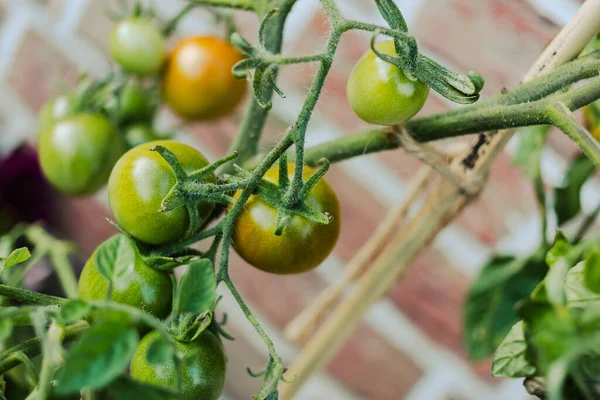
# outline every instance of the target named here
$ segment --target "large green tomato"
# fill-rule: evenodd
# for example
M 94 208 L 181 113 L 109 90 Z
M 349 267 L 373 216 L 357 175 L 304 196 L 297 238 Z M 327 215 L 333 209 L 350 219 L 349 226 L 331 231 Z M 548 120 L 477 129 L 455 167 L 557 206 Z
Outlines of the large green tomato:
M 164 244 L 182 239 L 185 235 L 189 226 L 189 215 L 184 206 L 167 212 L 160 212 L 162 201 L 176 183 L 175 175 L 171 168 L 161 155 L 151 149 L 158 145 L 164 146 L 174 153 L 187 173 L 200 169 L 208 165 L 206 158 L 197 150 L 185 144 L 169 140 L 160 140 L 140 145 L 130 150 L 122 156 L 116 164 L 109 178 L 108 189 L 110 207 L 117 222 L 134 237 L 143 242 L 154 245 Z M 207 218 L 214 208 L 214 203 L 200 202 L 198 206 L 201 220 Z M 208 181 L 216 182 L 213 175 Z
M 285 228 L 281 236 L 274 236 L 277 216 L 277 210 L 266 203 L 257 196 L 252 195 L 246 203 L 243 210 L 235 221 L 232 239 L 233 246 L 237 253 L 252 266 L 267 272 L 278 274 L 292 274 L 305 272 L 318 266 L 332 251 L 337 241 L 340 230 L 340 209 L 337 197 L 330 185 L 322 178 L 309 194 L 306 200 L 308 205 L 320 212 L 328 212 L 332 217 L 330 223 L 326 225 L 315 223 L 297 215 L 293 216 L 291 220 Z M 278 183 L 278 167 L 273 167 L 265 174 L 264 179 L 274 183 Z M 314 173 L 313 169 L 304 166 L 303 175 L 305 181 Z M 293 179 L 294 164 L 290 163 L 288 168 L 290 180 Z M 240 191 L 234 197 L 239 197 Z
M 347 83 L 347 98 L 354 111 L 360 118 L 369 123 L 381 125 L 392 125 L 404 123 L 413 116 L 423 107 L 429 92 L 429 87 L 424 83 L 418 80 L 412 81 L 407 78 L 401 69 L 377 57 L 373 51 L 369 50 L 357 63 L 351 73 Z M 379 52 L 390 55 L 396 55 L 394 42 L 391 40 L 378 43 L 374 46 Z
M 128 263 L 113 284 L 110 299 L 118 303 L 130 305 L 141 309 L 159 318 L 166 318 L 171 311 L 172 289 L 172 281 L 166 272 L 156 270 L 147 265 L 139 253 L 136 246 L 124 235 L 119 234 L 110 238 L 99 246 L 86 263 L 82 271 L 78 284 L 79 296 L 85 300 L 106 300 L 108 292 L 108 280 L 99 272 L 98 265 L 102 260 L 102 252 L 117 253 L 122 257 L 126 253 Z
M 70 94 L 64 94 L 53 98 L 45 103 L 39 113 L 38 118 L 38 127 L 39 129 L 38 134 L 53 126 L 57 121 L 73 113 L 75 109 L 74 100 Z
M 195 341 L 187 343 L 175 341 L 175 351 L 177 356 L 183 360 L 181 366 L 183 398 L 187 400 L 217 400 L 223 391 L 225 380 L 227 358 L 220 340 L 212 333 L 205 330 Z M 172 361 L 162 365 L 157 365 L 149 363 L 146 356 L 152 343 L 160 337 L 160 333 L 153 331 L 146 335 L 141 341 L 132 359 L 130 371 L 133 379 L 148 384 L 176 388 L 177 374 L 175 370 L 176 366 Z
M 71 195 L 85 195 L 93 193 L 106 183 L 114 164 L 124 151 L 125 145 L 115 129 L 106 118 L 100 115 L 83 113 L 69 116 L 60 120 L 42 131 L 39 140 L 39 154 L 41 166 L 45 176 L 53 186 L 62 192 Z
M 154 74 L 159 72 L 165 59 L 166 43 L 165 39 L 159 27 L 149 19 L 138 17 L 133 17 L 120 21 L 113 29 L 110 36 L 110 52 L 112 57 L 127 71 L 142 75 Z

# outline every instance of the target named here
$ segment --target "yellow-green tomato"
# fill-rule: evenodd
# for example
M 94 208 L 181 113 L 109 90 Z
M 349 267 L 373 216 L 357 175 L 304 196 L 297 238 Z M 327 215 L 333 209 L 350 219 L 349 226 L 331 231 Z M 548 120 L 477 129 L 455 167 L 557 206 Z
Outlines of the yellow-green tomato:
M 145 311 L 159 318 L 166 318 L 170 312 L 172 295 L 172 281 L 166 272 L 156 270 L 147 265 L 139 253 L 136 246 L 125 236 L 119 234 L 108 239 L 99 246 L 86 263 L 79 279 L 78 288 L 80 298 L 84 300 L 106 300 L 108 292 L 108 281 L 100 272 L 98 264 L 108 259 L 113 263 L 118 262 L 122 265 L 112 267 L 120 271 L 118 277 L 114 279 L 110 297 L 111 301 L 136 307 Z M 114 258 L 109 257 L 114 254 Z
M 235 221 L 232 239 L 233 246 L 237 253 L 251 265 L 263 271 L 278 274 L 293 274 L 305 272 L 318 266 L 332 251 L 337 241 L 340 230 L 340 206 L 336 195 L 331 186 L 322 178 L 310 192 L 306 200 L 307 204 L 319 212 L 331 214 L 332 218 L 329 224 L 321 224 L 310 221 L 298 215 L 294 215 L 286 226 L 281 236 L 275 236 L 275 231 L 277 216 L 277 210 L 258 197 L 253 194 L 246 203 L 243 210 Z M 265 174 L 264 179 L 273 183 L 278 184 L 278 167 L 273 167 Z M 305 165 L 302 178 L 306 181 L 315 171 Z M 288 169 L 290 182 L 293 178 L 294 164 L 290 163 Z M 234 197 L 239 197 L 240 191 Z
M 51 127 L 55 123 L 59 120 L 73 113 L 75 109 L 74 103 L 75 103 L 71 95 L 67 94 L 63 94 L 51 99 L 44 104 L 38 115 L 38 126 L 39 130 L 38 133 L 40 133 Z
M 366 122 L 379 125 L 393 125 L 403 123 L 412 117 L 423 107 L 429 92 L 429 87 L 424 83 L 418 80 L 412 81 L 406 77 L 402 70 L 393 65 L 378 58 L 373 51 L 369 50 L 356 64 L 349 77 L 347 84 L 347 97 L 350 104 L 355 113 Z M 391 40 L 378 43 L 374 46 L 379 52 L 390 55 L 396 55 L 394 42 Z
M 227 359 L 221 342 L 214 334 L 206 330 L 195 340 L 190 343 L 175 341 L 174 348 L 176 354 L 182 361 L 180 371 L 182 379 L 181 386 L 184 400 L 217 400 L 224 389 Z M 177 375 L 176 366 L 173 361 L 162 364 L 151 364 L 147 359 L 148 350 L 154 341 L 160 339 L 160 333 L 153 331 L 146 335 L 140 342 L 139 346 L 133 356 L 130 371 L 132 378 L 143 383 L 176 389 Z
M 45 176 L 55 188 L 66 194 L 75 196 L 91 194 L 96 191 L 106 183 L 114 164 L 124 151 L 125 147 L 124 143 L 116 130 L 105 117 L 97 114 L 82 113 L 66 117 L 45 128 L 41 133 L 38 147 L 41 166 Z
M 115 165 L 108 182 L 108 191 L 110 208 L 117 222 L 134 237 L 143 242 L 154 245 L 161 245 L 182 239 L 188 230 L 190 221 L 188 211 L 184 206 L 165 212 L 161 212 L 162 202 L 176 182 L 175 173 L 159 153 L 150 150 L 158 145 L 164 146 L 175 154 L 185 171 L 189 173 L 202 168 L 209 164 L 205 157 L 198 151 L 192 147 L 185 144 L 170 140 L 159 140 L 140 145 L 130 150 L 121 157 Z M 214 207 L 214 203 L 200 202 L 198 208 L 201 220 L 207 218 L 211 213 Z M 212 176 L 207 181 L 215 183 L 216 179 Z
M 159 26 L 149 19 L 141 17 L 131 17 L 118 22 L 113 29 L 110 36 L 109 44 L 111 56 L 127 71 L 141 75 L 146 75 L 158 73 L 162 66 L 165 58 L 166 42 Z

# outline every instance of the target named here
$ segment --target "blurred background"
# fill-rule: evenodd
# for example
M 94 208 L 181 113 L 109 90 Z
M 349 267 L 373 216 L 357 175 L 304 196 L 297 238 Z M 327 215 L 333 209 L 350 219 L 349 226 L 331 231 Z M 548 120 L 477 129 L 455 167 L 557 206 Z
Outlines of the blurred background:
M 538 244 L 540 222 L 531 185 L 511 162 L 514 140 L 496 162 L 486 191 L 451 226 L 444 230 L 387 297 L 372 308 L 359 328 L 332 361 L 305 386 L 297 399 L 452 400 L 528 399 L 519 380 L 509 381 L 489 378 L 489 361 L 472 365 L 464 354 L 461 333 L 461 307 L 470 282 L 491 253 L 502 250 L 524 255 Z M 105 14 L 112 1 L 94 0 L 0 0 L 0 232 L 16 221 L 44 219 L 48 227 L 59 236 L 75 241 L 81 250 L 80 265 L 98 244 L 115 232 L 103 217 L 110 216 L 105 192 L 90 198 L 72 199 L 55 194 L 38 175 L 35 150 L 36 114 L 44 102 L 76 80 L 80 70 L 99 77 L 108 73 L 107 38 L 113 23 Z M 575 0 L 397 0 L 421 51 L 456 71 L 476 70 L 486 79 L 485 96 L 516 85 L 542 50 L 582 4 Z M 331 282 L 339 278 L 347 262 L 372 233 L 390 208 L 403 199 L 407 184 L 420 164 L 399 150 L 360 158 L 334 165 L 327 176 L 341 200 L 343 218 L 342 235 L 334 254 L 317 270 L 300 276 L 273 276 L 251 268 L 234 255 L 230 273 L 248 302 L 268 330 L 285 362 L 291 362 L 300 349 L 283 338 L 281 330 Z M 352 113 L 345 96 L 346 79 L 355 62 L 367 50 L 370 36 L 362 32 L 345 35 L 307 135 L 310 145 L 359 131 L 367 126 Z M 246 366 L 258 371 L 266 361 L 266 349 L 231 297 L 224 293 L 221 309 L 229 314 L 228 330 L 237 340 L 226 343 L 229 362 L 225 399 L 248 399 L 261 383 L 246 373 Z M 288 98 L 275 100 L 263 145 L 273 143 L 296 118 L 314 73 L 314 66 L 304 65 L 284 68 L 279 83 Z M 242 108 L 231 117 L 210 123 L 183 125 L 167 112 L 161 114 L 159 123 L 168 128 L 178 127 L 177 139 L 197 147 L 212 161 L 224 155 L 236 131 Z M 284 54 L 308 54 L 322 49 L 328 26 L 316 0 L 299 0 L 290 17 L 285 37 Z M 560 186 L 567 159 L 577 150 L 564 135 L 554 131 L 544 158 L 543 173 L 547 185 Z M 182 21 L 177 35 L 220 33 L 211 15 L 199 9 Z M 372 0 L 339 0 L 338 4 L 348 18 L 383 23 Z M 256 36 L 257 24 L 254 14 L 235 14 L 242 35 L 253 42 Z M 153 0 L 158 16 L 171 17 L 186 3 L 178 0 Z M 583 211 L 591 211 L 600 195 L 600 188 L 593 182 L 583 187 Z M 432 92 L 421 115 L 455 107 Z M 42 267 L 27 278 L 28 285 L 53 287 Z

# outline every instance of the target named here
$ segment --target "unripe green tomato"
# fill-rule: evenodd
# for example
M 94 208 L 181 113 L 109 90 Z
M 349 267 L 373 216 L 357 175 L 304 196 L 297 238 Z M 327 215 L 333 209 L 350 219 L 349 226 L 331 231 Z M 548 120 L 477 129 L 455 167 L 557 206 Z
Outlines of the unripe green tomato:
M 44 174 L 51 184 L 63 193 L 74 196 L 91 194 L 106 184 L 112 168 L 115 163 L 124 151 L 125 145 L 115 129 L 106 118 L 98 114 L 81 113 L 64 118 L 44 130 L 40 135 L 38 148 L 41 166 Z
M 158 145 L 164 146 L 174 153 L 187 173 L 203 168 L 209 164 L 205 157 L 197 150 L 185 144 L 169 140 L 159 140 L 140 145 L 130 150 L 121 157 L 114 167 L 109 179 L 108 190 L 110 207 L 117 222 L 134 237 L 143 242 L 154 245 L 160 245 L 183 239 L 188 229 L 190 221 L 188 212 L 184 206 L 165 212 L 160 212 L 163 200 L 177 181 L 174 172 L 160 154 L 150 150 Z M 214 207 L 214 203 L 200 202 L 198 208 L 201 220 L 207 218 L 211 213 Z M 211 176 L 207 181 L 216 182 L 215 176 Z
M 151 75 L 159 72 L 165 59 L 166 41 L 159 27 L 155 23 L 148 19 L 139 17 L 131 17 L 118 22 L 111 32 L 109 44 L 111 56 L 119 63 L 124 70 L 141 75 Z
M 119 114 L 121 119 L 126 122 L 149 121 L 152 117 L 155 111 L 155 106 L 152 104 L 151 93 L 147 90 L 138 82 L 134 80 L 130 80 L 121 89 L 119 101 Z
M 75 109 L 74 104 L 74 100 L 70 94 L 63 94 L 51 99 L 44 104 L 38 115 L 38 122 L 39 134 L 52 126 L 59 120 L 73 113 Z
M 583 109 L 585 122 L 587 128 L 591 134 L 596 140 L 600 141 L 600 102 L 597 101 L 588 105 Z
M 113 282 L 110 299 L 115 302 L 139 308 L 161 319 L 167 317 L 171 310 L 172 290 L 172 281 L 166 272 L 155 270 L 146 264 L 135 246 L 128 241 L 121 241 L 121 245 L 130 245 L 135 254 L 135 262 L 128 265 L 125 273 Z M 108 292 L 108 281 L 100 272 L 98 268 L 97 254 L 103 246 L 112 246 L 111 241 L 122 239 L 122 235 L 115 235 L 100 245 L 85 264 L 79 279 L 78 289 L 80 298 L 84 300 L 106 300 Z
M 129 147 L 132 148 L 142 144 L 162 139 L 156 133 L 148 124 L 142 123 L 136 123 L 125 128 L 125 139 Z
M 418 80 L 412 81 L 407 78 L 401 69 L 377 57 L 373 51 L 369 50 L 356 64 L 349 77 L 347 84 L 347 98 L 353 110 L 360 118 L 369 123 L 381 125 L 392 125 L 404 123 L 413 116 L 423 107 L 429 92 L 429 87 L 424 83 Z M 396 55 L 394 42 L 391 40 L 378 43 L 374 46 L 379 52 L 390 55 Z
M 232 244 L 237 253 L 251 265 L 266 272 L 277 274 L 294 274 L 306 272 L 320 265 L 333 250 L 339 236 L 341 222 L 339 202 L 333 188 L 322 178 L 312 189 L 306 199 L 306 203 L 318 212 L 329 213 L 333 218 L 327 225 L 314 222 L 298 215 L 293 216 L 279 237 L 274 234 L 277 220 L 277 210 L 256 195 L 252 195 L 245 204 L 244 208 L 235 221 L 232 236 Z M 279 170 L 277 166 L 272 168 L 265 174 L 263 179 L 277 185 L 279 178 Z M 315 171 L 305 165 L 302 178 L 306 181 Z M 293 178 L 295 165 L 291 162 L 288 167 L 288 173 L 290 182 Z M 239 190 L 234 197 L 239 197 Z
M 183 360 L 181 368 L 183 400 L 217 400 L 223 391 L 225 380 L 227 359 L 222 345 L 215 335 L 209 331 L 204 331 L 195 341 L 187 343 L 176 341 L 174 347 L 177 356 Z M 160 365 L 150 364 L 147 359 L 148 350 L 153 342 L 161 337 L 159 332 L 153 331 L 146 335 L 141 341 L 132 359 L 130 371 L 131 377 L 139 382 L 176 389 L 177 372 L 173 361 Z

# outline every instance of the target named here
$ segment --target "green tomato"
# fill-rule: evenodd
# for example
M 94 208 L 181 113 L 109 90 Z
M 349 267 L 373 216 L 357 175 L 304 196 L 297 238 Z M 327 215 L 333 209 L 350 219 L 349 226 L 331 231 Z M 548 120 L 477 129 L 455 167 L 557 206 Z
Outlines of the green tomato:
M 52 126 L 59 120 L 73 113 L 75 109 L 73 96 L 69 94 L 64 94 L 53 98 L 45 103 L 39 113 L 38 118 L 38 126 L 40 134 Z
M 152 103 L 152 93 L 141 85 L 138 81 L 130 80 L 123 87 L 120 92 L 119 99 L 119 112 L 120 118 L 124 121 L 147 121 L 152 118 L 156 108 Z
M 180 369 L 182 377 L 182 383 L 183 399 L 188 400 L 217 400 L 223 391 L 225 380 L 227 359 L 222 344 L 212 332 L 205 331 L 195 340 L 190 343 L 175 341 L 174 349 L 177 356 L 182 362 Z M 133 356 L 130 369 L 131 377 L 140 382 L 160 386 L 169 387 L 175 389 L 177 377 L 176 366 L 173 361 L 160 365 L 148 363 L 147 356 L 148 350 L 153 342 L 161 337 L 159 332 L 153 331 L 146 335 L 140 342 L 139 346 Z
M 274 234 L 277 218 L 277 210 L 255 195 L 251 196 L 244 206 L 243 210 L 235 221 L 232 237 L 233 246 L 237 253 L 251 265 L 263 271 L 278 274 L 295 274 L 305 272 L 318 266 L 332 251 L 337 241 L 340 230 L 340 209 L 337 197 L 330 185 L 322 178 L 310 192 L 306 200 L 307 204 L 319 212 L 327 212 L 332 216 L 332 220 L 326 225 L 321 224 L 310 221 L 298 215 L 294 215 L 280 237 Z M 264 179 L 272 183 L 278 184 L 279 174 L 279 167 L 273 167 L 265 174 Z M 303 172 L 303 177 L 305 181 L 315 172 L 305 165 Z M 294 164 L 290 163 L 288 167 L 288 174 L 291 182 L 294 172 Z M 235 195 L 236 199 L 242 193 L 238 191 Z
M 142 144 L 162 139 L 156 133 L 149 125 L 142 123 L 138 123 L 132 125 L 125 128 L 125 139 L 130 148 L 132 148 Z
M 424 83 L 418 80 L 412 81 L 406 77 L 402 70 L 393 65 L 378 58 L 373 51 L 369 50 L 356 64 L 349 77 L 347 84 L 347 98 L 354 111 L 360 118 L 369 123 L 381 125 L 392 125 L 404 123 L 413 116 L 423 107 L 429 92 L 429 87 Z M 394 42 L 391 40 L 378 43 L 374 46 L 379 52 L 390 55 L 396 55 Z
M 113 252 L 118 251 L 119 254 L 128 254 L 132 256 L 124 271 L 113 283 L 110 299 L 118 303 L 125 304 L 139 308 L 159 318 L 166 318 L 171 311 L 172 287 L 172 281 L 166 272 L 155 270 L 145 263 L 136 246 L 126 236 L 118 234 L 108 239 L 99 246 L 86 263 L 79 279 L 78 289 L 80 298 L 84 300 L 106 300 L 108 292 L 108 281 L 101 273 L 97 264 L 103 261 L 98 258 L 102 251 Z
M 165 39 L 159 27 L 149 19 L 132 17 L 123 20 L 117 23 L 113 29 L 110 36 L 110 52 L 112 57 L 127 71 L 142 75 L 147 75 L 154 74 L 159 72 L 165 59 L 166 43 Z
M 42 131 L 39 140 L 39 156 L 42 169 L 46 177 L 52 185 L 62 192 L 69 195 L 85 195 L 93 193 L 103 186 L 107 181 L 113 166 L 125 149 L 123 142 L 115 129 L 105 117 L 97 114 L 82 113 L 66 117 Z
M 169 243 L 184 238 L 189 226 L 189 215 L 184 206 L 167 212 L 160 212 L 162 201 L 176 183 L 175 175 L 168 163 L 156 152 L 149 150 L 158 145 L 164 146 L 175 154 L 186 172 L 189 173 L 202 168 L 209 164 L 205 157 L 197 150 L 187 145 L 169 140 L 160 140 L 140 145 L 130 150 L 122 156 L 116 164 L 109 178 L 108 191 L 110 207 L 117 222 L 136 239 L 149 244 L 158 245 Z M 200 202 L 198 208 L 201 220 L 207 218 L 211 213 L 214 207 L 214 203 Z M 215 183 L 216 179 L 212 176 L 207 181 Z

